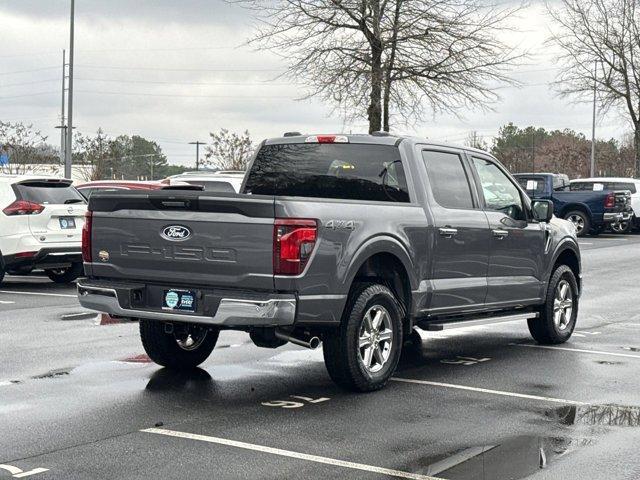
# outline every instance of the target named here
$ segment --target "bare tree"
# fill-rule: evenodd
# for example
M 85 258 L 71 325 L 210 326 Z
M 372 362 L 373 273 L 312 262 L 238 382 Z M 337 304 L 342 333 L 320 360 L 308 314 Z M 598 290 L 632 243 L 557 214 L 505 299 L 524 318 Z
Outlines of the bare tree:
M 249 42 L 261 49 L 270 49 L 283 55 L 289 63 L 286 75 L 309 87 L 307 97 L 318 96 L 352 118 L 368 118 L 370 132 L 390 128 L 391 116 L 395 113 L 404 122 L 414 122 L 420 119 L 428 105 L 430 113 L 447 112 L 458 113 L 461 107 L 486 108 L 498 98 L 495 87 L 504 82 L 512 83 L 506 71 L 520 56 L 497 37 L 508 28 L 507 21 L 520 7 L 495 7 L 482 0 L 229 0 L 251 9 L 259 21 L 258 31 Z
M 478 135 L 477 131 L 471 131 L 468 135 L 465 141 L 465 146 L 466 146 L 486 151 L 490 150 L 488 144 L 482 137 L 483 136 Z
M 86 181 L 91 181 L 109 178 L 110 164 L 110 159 L 107 154 L 110 141 L 101 128 L 99 128 L 95 136 L 83 135 L 78 133 L 74 135 L 74 164 L 78 170 L 81 177 Z
M 640 5 L 637 0 L 561 0 L 558 8 L 548 7 L 559 28 L 550 40 L 562 50 L 558 59 L 563 68 L 556 79 L 562 94 L 581 100 L 590 99 L 595 85 L 601 109 L 619 108 L 625 111 L 634 129 L 635 161 L 635 169 L 636 175 L 640 174 Z
M 0 172 L 10 174 L 24 174 L 30 171 L 33 172 L 43 170 L 45 164 L 56 163 L 60 163 L 56 153 L 46 142 L 46 137 L 39 131 L 33 129 L 33 126 L 18 122 L 17 123 L 5 122 L 0 121 L 0 154 L 6 155 L 9 160 L 9 164 L 0 166 Z
M 210 165 L 223 170 L 245 170 L 249 161 L 253 147 L 250 135 L 246 129 L 241 135 L 223 128 L 218 132 L 210 133 L 211 141 L 211 145 L 205 146 L 205 164 Z

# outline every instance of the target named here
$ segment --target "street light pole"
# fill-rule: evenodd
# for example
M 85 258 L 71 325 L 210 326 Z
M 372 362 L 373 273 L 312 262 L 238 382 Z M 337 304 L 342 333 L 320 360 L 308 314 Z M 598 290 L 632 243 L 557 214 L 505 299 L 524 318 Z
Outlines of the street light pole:
M 72 170 L 73 128 L 73 75 L 74 53 L 74 12 L 75 0 L 71 0 L 70 19 L 70 40 L 69 51 L 68 88 L 68 127 L 66 131 L 67 135 L 67 139 L 65 147 L 65 178 L 70 179 Z
M 62 89 L 61 98 L 61 120 L 60 125 L 61 135 L 60 158 L 61 163 L 66 162 L 65 134 L 65 101 L 66 59 L 66 50 L 63 49 Z
M 196 171 L 200 170 L 199 169 L 199 146 L 201 145 L 205 145 L 205 142 L 195 141 L 193 142 L 189 142 L 190 145 L 196 145 Z
M 592 128 L 591 156 L 590 161 L 590 176 L 591 178 L 595 177 L 595 139 L 596 117 L 596 108 L 597 86 L 597 66 L 598 62 L 596 59 L 594 66 L 594 76 L 593 99 L 593 105 Z

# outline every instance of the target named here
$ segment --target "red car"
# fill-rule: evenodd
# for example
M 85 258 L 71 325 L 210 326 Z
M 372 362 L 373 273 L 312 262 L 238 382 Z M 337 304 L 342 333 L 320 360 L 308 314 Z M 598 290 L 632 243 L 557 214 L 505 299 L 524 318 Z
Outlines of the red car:
M 166 187 L 166 185 L 159 181 L 137 181 L 115 180 L 102 180 L 100 181 L 94 181 L 76 185 L 76 189 L 88 200 L 92 193 L 97 190 L 156 190 Z

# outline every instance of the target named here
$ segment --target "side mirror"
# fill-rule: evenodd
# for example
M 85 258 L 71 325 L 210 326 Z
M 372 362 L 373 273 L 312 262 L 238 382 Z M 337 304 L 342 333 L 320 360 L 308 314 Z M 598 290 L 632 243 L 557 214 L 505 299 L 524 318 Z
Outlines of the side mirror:
M 532 206 L 533 216 L 535 220 L 542 222 L 550 222 L 553 216 L 553 212 L 554 208 L 553 206 L 553 202 L 549 200 L 532 200 Z

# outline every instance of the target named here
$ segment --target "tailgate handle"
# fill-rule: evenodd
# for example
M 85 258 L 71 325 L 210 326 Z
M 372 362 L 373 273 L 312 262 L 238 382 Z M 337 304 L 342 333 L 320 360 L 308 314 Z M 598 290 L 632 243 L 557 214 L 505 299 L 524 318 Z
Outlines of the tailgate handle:
M 185 201 L 161 201 L 162 206 L 172 208 L 188 208 L 190 203 L 191 202 Z

